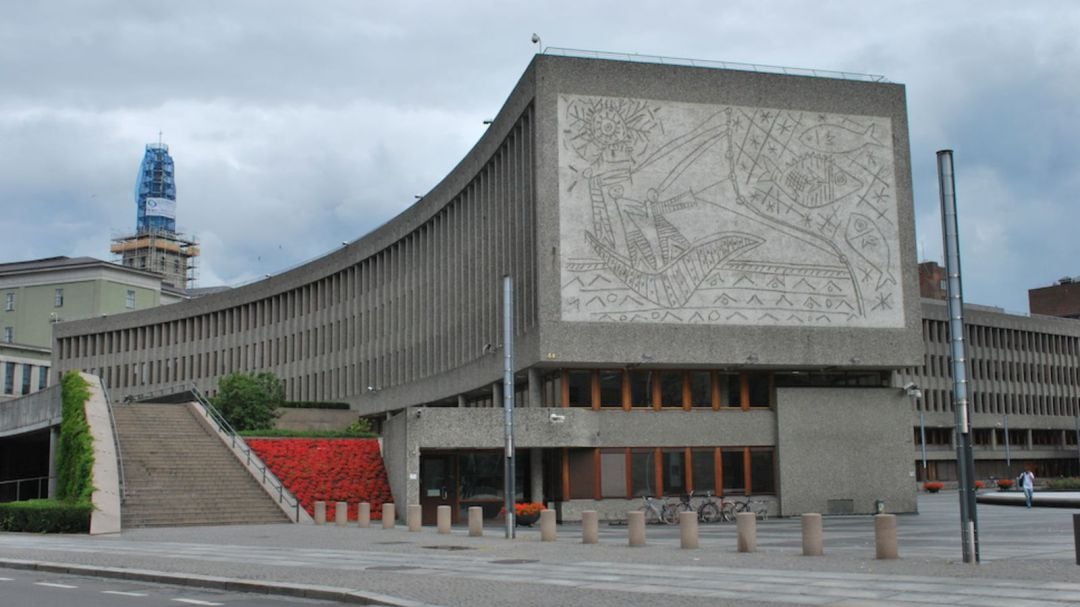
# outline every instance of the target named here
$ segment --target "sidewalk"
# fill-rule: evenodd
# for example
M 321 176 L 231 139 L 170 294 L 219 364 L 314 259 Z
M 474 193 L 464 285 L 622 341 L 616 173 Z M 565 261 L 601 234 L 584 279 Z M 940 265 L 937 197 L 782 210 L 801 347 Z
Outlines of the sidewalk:
M 920 515 L 898 516 L 901 560 L 874 561 L 872 517 L 826 517 L 824 557 L 801 557 L 799 519 L 759 521 L 759 552 L 751 554 L 736 553 L 734 525 L 702 525 L 700 550 L 680 550 L 677 528 L 649 526 L 647 548 L 627 548 L 625 527 L 601 526 L 601 545 L 581 545 L 579 526 L 561 526 L 557 543 L 540 543 L 538 530 L 521 529 L 517 540 L 506 541 L 501 528 L 488 528 L 483 538 L 470 538 L 462 527 L 446 537 L 429 528 L 411 534 L 400 525 L 394 530 L 284 525 L 148 529 L 101 537 L 0 534 L 0 560 L 19 559 L 287 584 L 302 584 L 375 594 L 430 605 L 590 605 L 652 605 L 678 594 L 678 605 L 827 605 L 846 606 L 945 605 L 1080 605 L 1080 567 L 1075 564 L 1070 512 L 1062 509 L 1028 509 L 1003 506 L 979 506 L 982 565 L 960 564 L 960 534 L 956 493 L 920 496 Z

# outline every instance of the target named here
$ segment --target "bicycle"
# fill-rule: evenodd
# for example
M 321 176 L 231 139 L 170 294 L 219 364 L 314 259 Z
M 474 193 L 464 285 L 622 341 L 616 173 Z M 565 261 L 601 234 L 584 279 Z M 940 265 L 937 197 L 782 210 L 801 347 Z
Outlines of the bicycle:
M 640 509 L 644 514 L 644 519 L 646 524 L 652 524 L 667 523 L 664 512 L 667 506 L 652 496 L 643 494 L 642 498 L 643 504 Z
M 724 500 L 724 504 L 723 511 L 725 520 L 732 521 L 736 519 L 736 515 L 743 512 L 752 512 L 756 517 L 766 521 L 768 517 L 768 504 L 766 501 L 753 499 L 745 496 L 740 499 L 736 498 L 729 500 Z
M 711 491 L 707 491 L 704 497 L 704 501 L 697 508 L 699 522 L 710 523 L 719 522 L 726 519 L 724 515 L 723 504 L 723 499 L 715 497 Z
M 663 511 L 664 519 L 667 524 L 677 524 L 679 521 L 679 516 L 681 512 L 697 512 L 691 501 L 693 498 L 693 491 L 688 494 L 683 494 L 674 501 L 668 501 L 664 506 Z

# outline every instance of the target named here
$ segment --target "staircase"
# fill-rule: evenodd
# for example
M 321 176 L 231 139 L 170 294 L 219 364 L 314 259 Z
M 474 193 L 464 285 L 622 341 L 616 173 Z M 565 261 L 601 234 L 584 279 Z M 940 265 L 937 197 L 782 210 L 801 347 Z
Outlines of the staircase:
M 288 518 L 221 440 L 207 429 L 186 404 L 115 404 L 113 411 L 122 454 L 127 496 L 122 506 L 122 524 L 123 528 L 161 526 L 249 524 L 289 522 Z

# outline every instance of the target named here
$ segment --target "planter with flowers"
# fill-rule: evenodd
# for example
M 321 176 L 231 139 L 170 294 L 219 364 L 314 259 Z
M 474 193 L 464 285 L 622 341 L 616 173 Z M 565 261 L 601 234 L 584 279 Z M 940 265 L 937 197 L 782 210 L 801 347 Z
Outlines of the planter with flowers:
M 534 502 L 532 503 L 515 503 L 515 520 L 516 524 L 524 526 L 531 526 L 539 520 L 541 511 L 544 509 L 544 504 Z
M 928 481 L 923 484 L 923 488 L 930 493 L 936 493 L 940 491 L 944 486 L 944 482 L 934 481 Z
M 1014 481 L 1011 479 L 999 479 L 996 481 L 996 485 L 1000 491 L 1009 491 L 1014 485 Z

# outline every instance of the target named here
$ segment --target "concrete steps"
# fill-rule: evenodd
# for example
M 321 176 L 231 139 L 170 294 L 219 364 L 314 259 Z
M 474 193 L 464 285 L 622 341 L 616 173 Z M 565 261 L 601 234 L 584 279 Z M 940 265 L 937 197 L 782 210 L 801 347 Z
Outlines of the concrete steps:
M 122 523 L 124 528 L 158 526 L 253 524 L 288 522 L 288 518 L 221 440 L 212 434 L 186 405 L 166 404 L 116 404 L 113 408 L 123 459 L 127 495 L 122 507 Z

